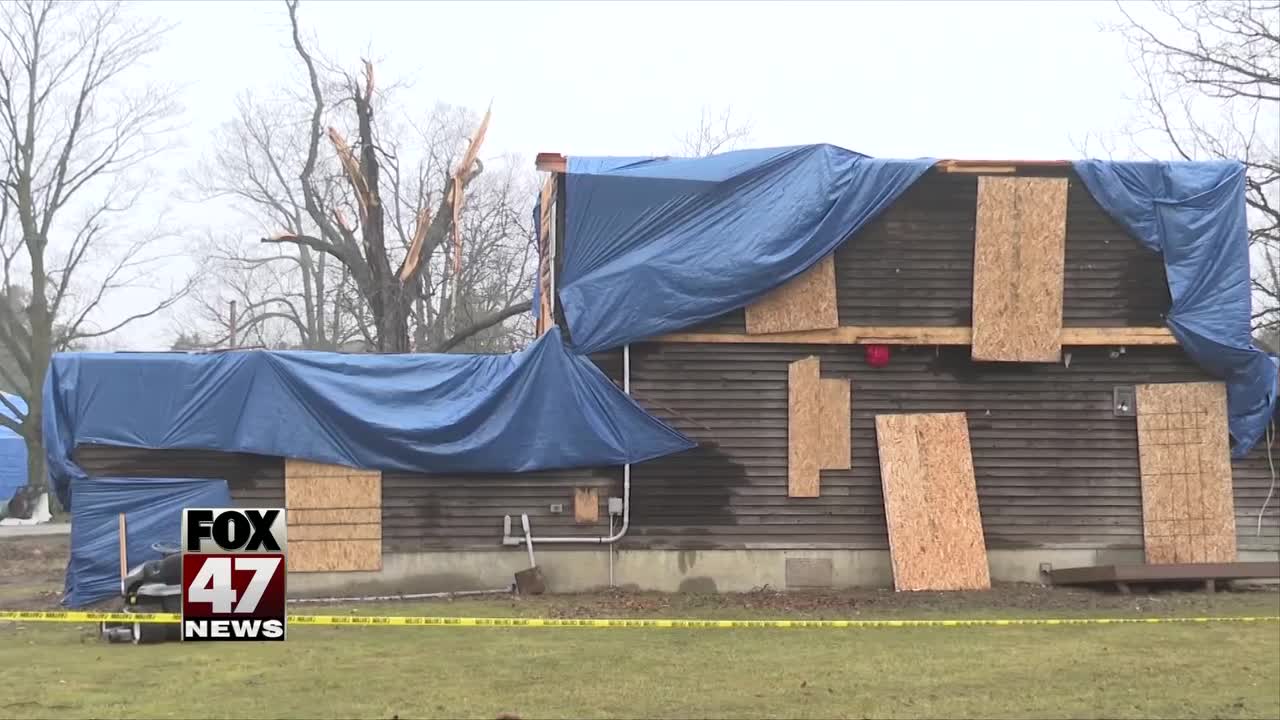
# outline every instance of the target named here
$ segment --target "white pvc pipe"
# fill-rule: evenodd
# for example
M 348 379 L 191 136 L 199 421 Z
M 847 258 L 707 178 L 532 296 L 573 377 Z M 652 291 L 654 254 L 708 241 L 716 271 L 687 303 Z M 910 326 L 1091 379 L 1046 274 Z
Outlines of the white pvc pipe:
M 611 543 L 607 549 L 608 553 L 609 585 L 611 589 L 615 587 L 614 564 L 614 547 Z M 613 535 L 614 520 L 614 516 L 609 513 L 609 534 Z
M 288 598 L 287 603 L 330 603 L 384 601 L 393 601 L 440 598 L 449 598 L 469 596 L 504 594 L 510 594 L 513 590 L 509 587 L 506 588 L 489 590 L 457 591 L 371 596 L 315 598 Z
M 521 538 L 509 536 L 503 538 L 504 544 L 517 545 L 524 543 L 554 543 L 561 544 L 568 543 L 613 544 L 625 536 L 629 528 L 629 521 L 631 478 L 630 464 L 626 463 L 624 467 L 623 488 L 623 501 L 622 524 L 616 533 L 611 531 L 609 535 L 604 537 L 531 537 Z M 630 358 L 629 345 L 624 345 L 623 370 L 624 393 L 630 395 Z

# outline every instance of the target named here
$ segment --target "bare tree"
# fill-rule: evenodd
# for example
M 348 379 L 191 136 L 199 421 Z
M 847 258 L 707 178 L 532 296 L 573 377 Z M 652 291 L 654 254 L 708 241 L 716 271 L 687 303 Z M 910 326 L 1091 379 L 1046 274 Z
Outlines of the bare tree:
M 130 174 L 163 148 L 160 141 L 176 108 L 171 93 L 140 81 L 140 63 L 156 49 L 166 26 L 130 17 L 118 3 L 69 3 L 29 1 L 0 3 L 0 151 L 3 192 L 0 196 L 0 291 L 0 338 L 18 371 L 4 370 L 4 379 L 28 404 L 25 414 L 6 402 L 19 423 L 0 417 L 0 423 L 20 433 L 28 444 L 30 483 L 42 487 L 45 476 L 41 446 L 42 390 L 51 353 L 109 334 L 171 306 L 184 293 L 185 285 L 151 306 L 136 309 L 122 318 L 101 319 L 104 301 L 119 290 L 146 285 L 148 275 L 164 257 L 155 254 L 156 232 L 133 232 L 130 242 L 114 242 L 112 232 L 140 199 L 142 187 Z
M 1147 122 L 1134 133 L 1140 145 L 1145 135 L 1154 134 L 1183 159 L 1231 159 L 1243 161 L 1247 170 L 1246 187 L 1254 265 L 1255 328 L 1265 332 L 1280 327 L 1280 81 L 1280 3 L 1275 0 L 1198 1 L 1190 3 L 1162 1 L 1131 8 L 1119 5 L 1125 23 L 1119 28 L 1131 49 L 1131 62 L 1143 85 L 1141 101 Z
M 225 238 L 203 242 L 198 253 L 205 271 L 196 296 L 196 321 L 214 327 L 202 335 L 213 344 L 226 343 L 234 326 L 244 338 L 255 334 L 279 336 L 276 344 L 311 349 L 334 349 L 352 337 L 350 318 L 339 303 L 352 292 L 350 273 L 339 263 L 303 244 L 263 246 Z M 190 181 L 206 198 L 225 197 L 264 233 L 316 234 L 306 209 L 298 177 L 305 152 L 307 122 L 287 122 L 297 114 L 298 106 L 287 94 L 282 101 L 266 102 L 247 94 L 238 100 L 236 117 L 215 134 L 213 157 L 193 174 Z M 332 154 L 317 157 L 322 196 L 333 204 L 341 170 Z M 237 301 L 236 317 L 230 316 L 229 301 Z
M 737 149 L 751 138 L 752 124 L 734 117 L 732 107 L 727 106 L 717 111 L 707 106 L 702 106 L 697 126 L 679 138 L 681 155 L 685 157 L 704 157 Z
M 367 61 L 358 75 L 334 70 L 318 60 L 302 41 L 296 0 L 286 1 L 294 50 L 305 72 L 306 90 L 301 106 L 268 107 L 246 97 L 204 190 L 233 196 L 265 227 L 273 227 L 262 240 L 272 252 L 238 251 L 234 260 L 245 263 L 274 262 L 287 264 L 298 279 L 296 289 L 246 299 L 245 309 L 294 324 L 304 345 L 331 345 L 352 327 L 370 348 L 383 352 L 450 350 L 512 331 L 529 309 L 534 259 L 525 208 L 535 193 L 517 173 L 487 175 L 477 155 L 489 117 L 476 124 L 467 113 L 440 108 L 426 126 L 390 121 L 389 93 L 375 86 L 374 67 Z M 251 327 L 260 318 L 252 315 L 244 319 Z M 280 118 L 304 117 L 297 125 Z

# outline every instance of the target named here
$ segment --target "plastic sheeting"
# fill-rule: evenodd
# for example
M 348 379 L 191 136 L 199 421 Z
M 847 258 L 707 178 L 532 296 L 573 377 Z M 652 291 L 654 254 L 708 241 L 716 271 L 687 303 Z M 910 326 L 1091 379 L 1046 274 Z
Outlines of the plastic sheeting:
M 559 298 L 574 350 L 588 354 L 692 326 L 747 305 L 812 266 L 887 207 L 935 163 L 930 159 L 882 161 L 827 144 L 728 153 L 697 159 L 615 157 L 569 158 L 566 181 L 566 238 L 558 281 Z M 1097 202 L 1147 247 L 1163 254 L 1173 302 L 1167 319 L 1171 329 L 1193 360 L 1227 383 L 1234 456 L 1244 456 L 1260 438 L 1276 407 L 1277 373 L 1274 360 L 1251 345 L 1249 263 L 1243 166 L 1232 162 L 1158 163 L 1079 161 L 1074 167 Z
M 70 556 L 67 568 L 63 604 L 73 607 L 81 607 L 97 601 L 121 596 L 118 515 L 124 512 L 126 519 L 127 559 L 130 570 L 143 562 L 161 558 L 150 546 L 158 542 L 181 543 L 181 511 L 187 507 L 228 507 L 233 506 L 225 480 L 133 478 L 97 478 L 78 481 L 76 487 L 77 504 L 71 513 Z
M 0 426 L 0 503 L 10 500 L 19 489 L 27 484 L 27 453 L 24 439 L 8 427 Z M 21 397 L 5 393 L 3 397 L 24 413 L 27 407 Z M 17 419 L 7 405 L 0 403 L 0 414 L 10 419 Z
M 749 304 L 811 267 L 881 212 L 935 163 L 931 159 L 901 160 L 876 159 L 831 145 L 804 146 L 731 152 L 705 158 L 569 158 L 563 259 L 557 280 L 559 298 L 575 350 L 586 354 L 683 329 Z
M 71 455 L 79 443 L 158 449 L 177 448 L 243 452 L 295 458 L 371 469 L 422 472 L 514 472 L 635 463 L 695 447 L 690 440 L 641 409 L 587 358 L 567 352 L 558 331 L 553 330 L 522 352 L 506 355 L 347 355 L 331 353 L 246 351 L 211 354 L 59 354 L 53 358 L 45 388 L 44 431 L 53 485 L 64 506 L 71 507 L 73 490 L 85 476 Z
M 1234 440 L 1233 457 L 1244 457 L 1262 437 L 1275 409 L 1277 393 L 1277 366 L 1272 357 L 1253 346 L 1251 334 L 1251 292 L 1244 166 L 1236 162 L 1109 162 L 1090 160 L 1075 162 L 1075 169 L 1096 201 L 1146 247 L 1162 255 L 1173 302 L 1166 323 L 1188 354 L 1209 372 L 1223 379 L 1227 387 L 1230 432 Z

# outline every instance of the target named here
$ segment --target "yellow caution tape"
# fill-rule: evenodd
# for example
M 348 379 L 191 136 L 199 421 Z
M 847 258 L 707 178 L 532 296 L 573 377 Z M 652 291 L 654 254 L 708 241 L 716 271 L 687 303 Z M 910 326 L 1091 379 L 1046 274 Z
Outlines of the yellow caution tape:
M 505 618 L 342 615 L 288 615 L 288 623 L 299 625 L 345 626 L 510 627 L 549 628 L 559 627 L 612 628 L 733 629 L 741 628 L 802 629 L 898 628 L 907 627 L 976 627 L 1147 624 L 1195 623 L 1243 623 L 1280 622 L 1280 616 L 1169 617 L 1121 618 L 1068 618 L 900 620 L 749 620 Z M 74 611 L 0 611 L 0 620 L 19 622 L 79 623 L 92 622 L 135 623 L 177 623 L 182 620 L 179 614 L 163 613 L 84 612 Z

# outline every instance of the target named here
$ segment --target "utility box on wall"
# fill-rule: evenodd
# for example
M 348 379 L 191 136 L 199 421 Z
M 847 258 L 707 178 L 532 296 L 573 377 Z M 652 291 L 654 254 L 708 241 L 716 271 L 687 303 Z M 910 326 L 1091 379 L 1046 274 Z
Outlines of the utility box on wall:
M 1113 412 L 1115 416 L 1122 417 L 1136 417 L 1136 392 L 1134 386 L 1115 386 L 1113 389 Z

